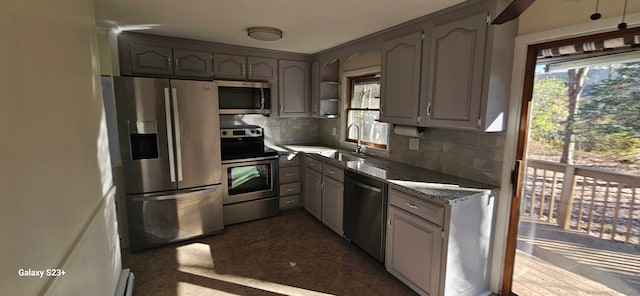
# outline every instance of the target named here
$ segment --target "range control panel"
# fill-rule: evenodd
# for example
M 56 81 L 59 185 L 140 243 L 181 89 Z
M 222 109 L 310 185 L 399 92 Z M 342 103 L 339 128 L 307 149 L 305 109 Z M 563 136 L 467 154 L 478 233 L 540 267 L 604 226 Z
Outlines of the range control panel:
M 221 138 L 258 138 L 263 136 L 263 129 L 258 126 L 236 126 L 238 127 L 222 128 L 221 131 Z

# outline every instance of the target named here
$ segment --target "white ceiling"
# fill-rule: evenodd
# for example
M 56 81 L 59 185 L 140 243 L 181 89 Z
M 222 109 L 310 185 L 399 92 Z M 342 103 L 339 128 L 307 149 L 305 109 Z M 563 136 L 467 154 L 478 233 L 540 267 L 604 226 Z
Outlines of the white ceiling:
M 115 28 L 155 34 L 231 44 L 303 53 L 314 53 L 392 26 L 462 2 L 467 0 L 279 0 L 186 0 L 182 1 L 168 0 L 95 0 L 96 22 L 100 28 Z M 257 41 L 249 38 L 246 33 L 246 27 L 255 26 L 275 26 L 283 31 L 283 39 L 276 41 Z

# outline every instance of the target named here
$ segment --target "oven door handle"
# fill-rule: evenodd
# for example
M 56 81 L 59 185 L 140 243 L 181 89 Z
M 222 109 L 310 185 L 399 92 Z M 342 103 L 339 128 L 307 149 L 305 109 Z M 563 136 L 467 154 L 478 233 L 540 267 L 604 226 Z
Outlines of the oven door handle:
M 274 156 L 269 156 L 252 158 L 234 159 L 228 160 L 224 160 L 223 159 L 222 164 L 231 164 L 242 163 L 259 161 L 268 160 L 277 160 L 278 158 L 278 156 L 276 155 Z

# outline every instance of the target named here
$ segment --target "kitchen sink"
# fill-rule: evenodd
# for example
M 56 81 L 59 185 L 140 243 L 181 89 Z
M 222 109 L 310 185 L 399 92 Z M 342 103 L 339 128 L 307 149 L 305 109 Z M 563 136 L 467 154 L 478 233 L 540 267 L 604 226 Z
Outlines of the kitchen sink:
M 337 151 L 338 152 L 333 153 L 330 155 L 324 155 L 330 158 L 333 158 L 340 161 L 364 161 L 365 159 L 361 157 L 359 157 L 351 153 L 345 153 Z

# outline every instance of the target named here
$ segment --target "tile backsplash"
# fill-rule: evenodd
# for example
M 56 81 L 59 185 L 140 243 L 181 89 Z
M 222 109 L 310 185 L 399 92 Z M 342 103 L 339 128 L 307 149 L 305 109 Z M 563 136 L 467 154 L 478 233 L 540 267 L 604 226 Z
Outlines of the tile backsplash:
M 319 141 L 318 119 L 312 118 L 290 118 L 268 117 L 257 114 L 248 114 L 246 115 L 221 115 L 220 120 L 221 126 L 236 125 L 257 125 L 263 127 L 265 135 L 265 141 L 275 144 L 317 144 Z
M 501 179 L 505 138 L 503 133 L 489 133 L 451 129 L 445 129 L 427 128 L 419 139 L 419 150 L 409 150 L 409 137 L 395 135 L 392 131 L 389 140 L 389 153 L 382 153 L 370 149 L 366 152 L 395 161 L 473 180 L 493 185 L 500 185 Z M 331 135 L 334 128 L 339 132 L 341 120 L 337 119 L 324 119 L 319 121 L 320 137 L 320 143 L 330 146 L 344 148 L 344 144 L 339 141 L 339 137 Z

